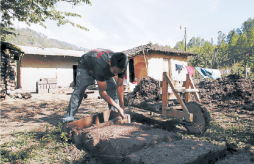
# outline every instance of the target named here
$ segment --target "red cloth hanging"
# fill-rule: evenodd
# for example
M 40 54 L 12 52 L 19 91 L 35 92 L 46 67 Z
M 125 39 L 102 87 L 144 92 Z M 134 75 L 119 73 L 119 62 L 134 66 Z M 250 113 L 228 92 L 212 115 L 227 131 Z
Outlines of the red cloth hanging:
M 185 66 L 189 75 L 190 73 L 193 77 L 194 73 L 194 67 L 190 66 Z

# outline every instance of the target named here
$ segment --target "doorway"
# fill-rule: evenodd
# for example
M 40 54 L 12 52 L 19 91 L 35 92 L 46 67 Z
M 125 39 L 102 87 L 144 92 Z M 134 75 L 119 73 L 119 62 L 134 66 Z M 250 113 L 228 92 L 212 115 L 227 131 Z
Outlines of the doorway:
M 129 76 L 130 82 L 133 82 L 135 77 L 134 64 L 133 59 L 130 59 L 129 62 Z
M 73 65 L 73 87 L 77 86 L 76 85 L 76 81 L 77 69 L 77 65 Z

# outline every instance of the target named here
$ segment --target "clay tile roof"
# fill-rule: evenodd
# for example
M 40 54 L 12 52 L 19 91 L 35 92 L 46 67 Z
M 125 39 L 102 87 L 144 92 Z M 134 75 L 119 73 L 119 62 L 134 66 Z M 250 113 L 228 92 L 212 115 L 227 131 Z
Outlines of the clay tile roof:
M 197 54 L 191 52 L 178 50 L 171 48 L 166 47 L 157 45 L 154 45 L 150 43 L 149 44 L 143 45 L 127 50 L 123 51 L 123 53 L 125 53 L 129 58 L 132 57 L 136 56 L 142 52 L 143 54 L 143 50 L 145 52 L 152 51 L 156 52 L 160 52 L 170 55 L 177 55 L 192 56 L 196 56 Z

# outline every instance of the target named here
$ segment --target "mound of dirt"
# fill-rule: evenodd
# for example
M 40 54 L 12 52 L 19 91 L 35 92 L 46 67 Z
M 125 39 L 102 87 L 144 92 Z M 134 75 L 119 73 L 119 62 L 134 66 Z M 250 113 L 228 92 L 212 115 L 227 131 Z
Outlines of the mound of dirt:
M 136 86 L 133 92 L 127 94 L 125 98 L 129 105 L 140 107 L 146 105 L 147 103 L 154 104 L 158 100 L 160 91 L 159 82 L 156 80 L 150 77 L 146 77 L 142 79 L 141 79 L 140 83 Z
M 254 109 L 254 80 L 248 79 L 238 75 L 231 75 L 212 81 L 202 81 L 195 86 L 199 89 L 199 92 L 202 103 L 209 104 L 211 104 L 218 107 L 225 107 L 220 109 L 226 110 L 230 112 L 244 112 L 241 110 L 249 111 L 253 111 Z M 215 112 L 217 108 L 213 108 Z
M 253 113 L 254 109 L 254 80 L 252 80 L 235 74 L 231 75 L 212 81 L 202 81 L 195 85 L 199 92 L 201 103 L 207 104 L 211 107 L 210 110 L 217 111 L 235 112 L 242 113 Z M 134 106 L 145 109 L 155 111 L 160 111 L 162 107 L 162 102 L 158 100 L 159 95 L 160 91 L 159 82 L 151 77 L 144 77 L 136 87 L 133 92 L 130 93 L 125 96 L 125 101 L 129 103 L 125 105 Z M 169 101 L 169 105 L 173 105 L 176 103 L 173 101 Z M 193 96 L 192 94 L 192 100 L 195 100 Z

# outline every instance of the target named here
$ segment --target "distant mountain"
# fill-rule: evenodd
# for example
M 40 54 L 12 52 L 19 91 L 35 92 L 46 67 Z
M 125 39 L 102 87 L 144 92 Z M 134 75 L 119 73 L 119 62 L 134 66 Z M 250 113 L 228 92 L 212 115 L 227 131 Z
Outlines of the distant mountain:
M 47 36 L 41 33 L 39 33 L 28 28 L 24 28 L 16 30 L 16 37 L 10 37 L 5 41 L 16 45 L 31 46 L 37 47 L 52 48 L 57 48 L 73 50 L 81 50 L 85 51 L 89 50 L 89 49 L 77 46 L 66 42 L 48 38 Z

